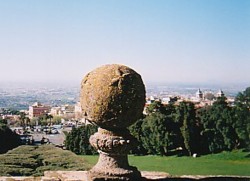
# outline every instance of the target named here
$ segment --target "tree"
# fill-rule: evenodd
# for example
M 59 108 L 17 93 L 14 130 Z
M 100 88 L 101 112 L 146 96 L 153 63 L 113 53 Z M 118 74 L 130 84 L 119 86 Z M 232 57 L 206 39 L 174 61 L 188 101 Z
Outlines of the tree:
M 53 116 L 52 121 L 53 124 L 60 124 L 61 123 L 61 119 L 63 119 L 59 116 Z
M 236 97 L 236 101 L 235 99 L 236 104 L 241 104 L 245 105 L 249 110 L 250 108 L 250 87 L 248 87 L 241 93 L 240 91 Z
M 34 117 L 30 120 L 30 124 L 33 126 L 34 126 L 38 125 L 40 120 L 39 119 L 38 117 Z
M 244 91 L 237 94 L 235 101 L 235 106 L 233 107 L 234 123 L 234 127 L 239 138 L 238 145 L 238 147 L 243 148 L 249 148 L 250 150 L 250 87 L 249 87 Z
M 191 157 L 192 153 L 193 153 L 197 151 L 197 147 L 199 146 L 199 135 L 198 130 L 196 124 L 196 114 L 194 106 L 194 104 L 190 102 L 181 102 L 179 106 L 176 107 L 176 122 L 178 122 L 180 126 L 180 131 L 183 139 L 183 143 L 184 151 L 186 151 Z
M 202 134 L 205 137 L 207 149 L 208 152 L 216 153 L 225 150 L 231 150 L 235 148 L 237 148 L 238 140 L 239 139 L 237 134 L 235 130 L 234 123 L 232 108 L 228 106 L 227 102 L 225 97 L 219 97 L 214 103 L 213 105 L 208 107 L 202 108 L 200 114 L 199 113 L 199 118 L 203 127 Z
M 143 143 L 142 138 L 144 135 L 142 129 L 142 124 L 144 120 L 142 119 L 138 119 L 140 120 L 137 120 L 134 124 L 129 127 L 130 133 L 135 137 L 137 142 L 135 147 L 132 148 L 131 152 L 134 154 L 139 155 L 143 155 L 147 154 L 147 150 L 143 147 Z
M 25 120 L 25 125 L 28 126 L 31 124 L 31 121 L 29 117 L 26 117 Z
M 77 154 L 90 155 L 95 154 L 96 152 L 96 150 L 90 145 L 89 140 L 90 136 L 93 134 L 97 131 L 97 127 L 92 125 L 85 125 L 77 128 L 73 128 L 71 132 L 66 135 L 65 145 L 67 149 Z
M 2 119 L 0 116 L 0 124 L 4 124 L 7 125 L 7 120 L 6 119 Z
M 143 119 L 138 120 L 135 124 L 130 127 L 131 133 L 137 138 L 139 145 L 134 153 L 138 153 L 142 150 L 141 152 L 149 154 L 166 155 L 179 147 L 183 148 L 185 153 L 189 155 L 196 153 L 204 154 L 209 153 L 217 153 L 225 150 L 230 151 L 239 148 L 250 148 L 250 109 L 249 104 L 250 88 L 247 88 L 243 93 L 239 93 L 236 99 L 234 107 L 228 105 L 226 97 L 218 97 L 212 106 L 206 106 L 196 110 L 194 104 L 190 102 L 183 102 L 178 105 L 170 104 L 166 106 L 157 101 L 148 106 L 146 110 L 147 114 Z
M 48 125 L 48 121 L 49 117 L 48 119 L 48 114 L 43 114 L 45 115 L 40 115 L 38 118 L 38 124 L 44 126 Z
M 166 114 L 166 108 L 160 101 L 156 101 L 152 103 L 146 108 L 147 115 L 148 114 L 150 114 L 158 112 L 159 113 Z
M 147 149 L 148 153 L 151 154 L 165 155 L 168 153 L 168 149 L 169 141 L 167 135 L 166 121 L 166 117 L 164 114 L 157 112 L 151 114 L 145 118 L 142 124 L 142 130 L 143 134 L 142 141 L 143 146 Z
M 47 115 L 46 118 L 47 119 L 51 120 L 50 121 L 50 126 L 52 126 L 52 122 L 53 116 L 49 114 L 50 115 L 46 114 Z
M 9 128 L 5 123 L 4 121 L 0 121 L 0 153 L 4 153 L 11 149 L 12 149 L 20 145 L 21 143 L 19 136 L 10 129 Z
M 24 112 L 20 112 L 19 116 L 20 122 L 20 126 L 25 127 L 26 125 L 26 120 L 25 122 L 26 118 L 26 114 Z
M 169 154 L 170 150 L 174 149 L 176 146 L 174 143 L 177 134 L 174 132 L 177 130 L 177 126 L 173 119 L 175 110 L 173 105 L 164 106 L 159 102 L 153 102 L 147 109 L 148 115 L 143 119 L 138 120 L 137 122 L 130 127 L 131 134 L 137 138 L 139 145 L 133 153 L 148 154 L 165 155 Z

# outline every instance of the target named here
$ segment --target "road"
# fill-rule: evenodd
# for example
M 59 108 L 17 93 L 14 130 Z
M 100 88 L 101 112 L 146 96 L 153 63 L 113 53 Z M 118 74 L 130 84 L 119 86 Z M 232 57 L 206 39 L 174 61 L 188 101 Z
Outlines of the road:
M 35 132 L 32 134 L 30 135 L 32 135 L 34 140 L 36 144 L 40 144 L 40 143 L 42 139 L 42 138 L 46 138 L 50 141 L 49 142 L 55 145 L 63 145 L 64 143 L 65 138 L 65 134 L 63 133 L 63 129 L 59 129 L 58 131 L 60 132 L 57 134 L 47 134 L 40 132 Z

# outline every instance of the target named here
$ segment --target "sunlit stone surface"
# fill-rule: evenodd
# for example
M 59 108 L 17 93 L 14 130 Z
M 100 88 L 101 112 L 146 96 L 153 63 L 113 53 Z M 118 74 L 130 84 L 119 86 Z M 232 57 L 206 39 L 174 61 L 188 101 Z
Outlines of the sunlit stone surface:
M 141 117 L 145 102 L 145 87 L 140 75 L 130 68 L 123 65 L 112 64 L 114 65 L 106 65 L 96 69 L 86 75 L 82 81 L 81 88 L 81 95 L 80 99 L 83 112 L 86 118 L 93 123 L 99 126 L 98 132 L 91 136 L 90 141 L 91 145 L 98 150 L 100 154 L 98 163 L 89 171 L 89 180 L 95 180 L 105 179 L 112 180 L 138 180 L 142 177 L 140 173 L 135 167 L 129 166 L 127 155 L 131 147 L 135 145 L 135 140 L 126 128 Z
M 86 117 L 89 120 L 101 127 L 109 130 L 119 128 L 126 128 L 139 118 L 142 114 L 145 102 L 145 88 L 142 80 L 140 75 L 133 70 L 123 65 L 112 64 L 114 65 L 106 65 L 96 69 L 86 75 L 82 81 L 81 86 L 81 94 L 80 99 L 82 108 Z

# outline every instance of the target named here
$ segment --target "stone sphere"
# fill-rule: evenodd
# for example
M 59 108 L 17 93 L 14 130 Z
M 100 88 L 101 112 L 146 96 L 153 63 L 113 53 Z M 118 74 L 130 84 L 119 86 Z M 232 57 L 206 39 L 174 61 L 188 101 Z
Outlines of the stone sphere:
M 91 122 L 99 126 L 108 130 L 123 128 L 127 127 L 132 124 L 141 117 L 144 108 L 145 102 L 145 87 L 142 80 L 140 75 L 129 67 L 122 65 L 113 64 L 102 66 L 92 71 L 86 75 L 83 79 L 81 83 L 81 87 L 80 100 L 84 116 Z

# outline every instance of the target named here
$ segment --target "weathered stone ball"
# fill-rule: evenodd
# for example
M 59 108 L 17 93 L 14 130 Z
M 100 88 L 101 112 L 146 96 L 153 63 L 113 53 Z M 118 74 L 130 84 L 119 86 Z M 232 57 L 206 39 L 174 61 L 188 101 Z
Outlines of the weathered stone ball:
M 91 122 L 103 128 L 110 130 L 128 127 L 141 117 L 144 108 L 145 102 L 145 87 L 142 80 L 140 75 L 132 69 L 126 66 L 122 65 L 114 64 L 102 66 L 92 71 L 86 75 L 83 79 L 81 83 L 81 87 L 80 100 L 84 116 Z

